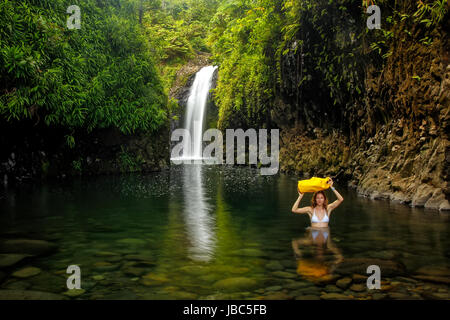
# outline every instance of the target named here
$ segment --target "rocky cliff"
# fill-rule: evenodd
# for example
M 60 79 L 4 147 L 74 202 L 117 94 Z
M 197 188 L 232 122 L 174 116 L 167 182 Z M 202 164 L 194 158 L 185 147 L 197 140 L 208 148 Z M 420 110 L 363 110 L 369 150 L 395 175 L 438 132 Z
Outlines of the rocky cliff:
M 306 113 L 300 113 L 300 121 L 297 126 L 291 125 L 296 117 L 289 113 L 290 102 L 285 99 L 280 99 L 273 114 L 274 121 L 281 123 L 281 148 L 280 153 L 281 171 L 308 177 L 315 175 L 332 175 L 338 180 L 338 185 L 348 184 L 360 194 L 375 199 L 388 199 L 418 207 L 443 210 L 450 210 L 449 164 L 450 160 L 449 125 L 450 79 L 448 26 L 448 18 L 447 25 L 432 31 L 432 44 L 425 44 L 420 39 L 420 30 L 414 28 L 408 33 L 404 32 L 405 26 L 401 24 L 390 30 L 397 40 L 391 45 L 392 53 L 386 60 L 381 71 L 372 65 L 367 66 L 365 77 L 365 91 L 363 99 L 346 108 L 342 113 L 340 125 L 321 124 L 316 118 L 328 119 L 326 113 L 322 110 L 313 106 Z M 285 86 L 282 90 L 289 91 Z

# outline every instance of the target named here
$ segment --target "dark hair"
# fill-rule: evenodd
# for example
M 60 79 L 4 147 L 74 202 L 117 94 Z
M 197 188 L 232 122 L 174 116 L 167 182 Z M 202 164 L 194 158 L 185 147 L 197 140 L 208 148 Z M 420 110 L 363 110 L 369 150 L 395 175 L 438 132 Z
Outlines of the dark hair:
M 323 206 L 327 213 L 328 200 L 324 192 L 325 191 L 319 191 L 314 193 L 312 198 L 311 200 L 311 204 L 312 208 L 315 208 L 317 206 L 316 202 L 316 198 L 318 194 L 322 194 L 324 197 L 324 201 Z

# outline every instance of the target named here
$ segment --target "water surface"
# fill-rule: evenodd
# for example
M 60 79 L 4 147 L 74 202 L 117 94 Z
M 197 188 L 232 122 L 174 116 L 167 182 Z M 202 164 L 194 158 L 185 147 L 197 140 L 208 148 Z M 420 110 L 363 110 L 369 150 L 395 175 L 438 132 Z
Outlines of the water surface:
M 42 239 L 56 243 L 59 249 L 56 253 L 42 257 L 35 257 L 4 271 L 3 289 L 36 290 L 60 294 L 66 292 L 67 266 L 76 265 L 81 267 L 83 293 L 77 298 L 86 299 L 303 299 L 327 298 L 376 299 L 409 298 L 413 299 L 448 298 L 448 285 L 443 278 L 448 277 L 449 247 L 449 214 L 359 197 L 353 191 L 334 183 L 345 200 L 331 215 L 326 244 L 312 242 L 308 216 L 290 213 L 297 196 L 297 178 L 284 175 L 261 176 L 258 170 L 244 167 L 193 165 L 173 166 L 169 171 L 146 175 L 107 176 L 76 179 L 72 181 L 4 191 L 0 200 L 0 237 Z M 337 274 L 338 264 L 355 259 L 369 262 L 380 259 L 404 266 L 402 273 L 382 277 L 383 290 L 367 290 L 365 282 L 347 270 Z M 28 266 L 40 268 L 41 274 L 24 278 L 13 277 L 12 272 Z M 300 206 L 310 205 L 311 194 L 306 194 Z M 326 190 L 331 202 L 337 199 L 331 191 Z M 417 278 L 421 273 L 427 280 Z M 316 242 L 324 239 L 320 234 Z

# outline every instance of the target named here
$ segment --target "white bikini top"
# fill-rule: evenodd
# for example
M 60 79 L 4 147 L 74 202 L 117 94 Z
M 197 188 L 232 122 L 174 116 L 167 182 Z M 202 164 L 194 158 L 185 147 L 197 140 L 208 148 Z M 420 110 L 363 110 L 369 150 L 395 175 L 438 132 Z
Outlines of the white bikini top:
M 317 216 L 315 214 L 315 209 L 314 207 L 313 215 L 311 219 L 311 222 L 315 223 L 324 222 L 329 222 L 329 219 L 327 214 L 325 212 L 325 214 L 322 220 L 319 220 Z

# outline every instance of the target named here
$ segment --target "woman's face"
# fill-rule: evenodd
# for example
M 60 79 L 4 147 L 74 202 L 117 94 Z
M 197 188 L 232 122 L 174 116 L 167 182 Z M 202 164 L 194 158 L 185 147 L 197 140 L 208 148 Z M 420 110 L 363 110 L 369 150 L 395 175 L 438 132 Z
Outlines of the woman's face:
M 316 197 L 316 204 L 319 205 L 323 205 L 325 199 L 324 198 L 323 194 L 317 194 Z

